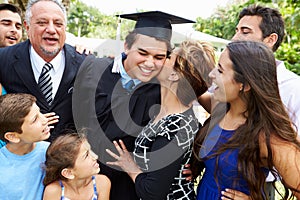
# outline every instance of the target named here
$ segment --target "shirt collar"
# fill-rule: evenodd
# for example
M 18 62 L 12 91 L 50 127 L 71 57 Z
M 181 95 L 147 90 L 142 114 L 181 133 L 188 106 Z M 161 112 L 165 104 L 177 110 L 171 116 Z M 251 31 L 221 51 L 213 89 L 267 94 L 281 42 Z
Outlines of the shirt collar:
M 120 54 L 121 55 L 115 57 L 114 59 L 114 63 L 112 69 L 112 73 L 120 73 L 120 67 L 123 66 L 123 62 L 122 64 L 123 59 L 123 55 L 126 56 L 125 53 L 124 53 Z M 125 56 L 124 60 L 126 58 Z
M 133 80 L 135 86 L 141 83 L 141 81 L 137 79 L 132 79 L 127 73 L 124 68 L 123 64 L 123 60 L 125 60 L 127 56 L 126 55 L 124 52 L 122 54 L 116 57 L 115 56 L 114 63 L 112 70 L 112 73 L 120 73 L 121 77 L 122 86 L 125 87 L 125 84 L 131 80 Z
M 32 61 L 36 66 L 39 73 L 41 73 L 42 69 L 46 62 L 39 56 L 32 46 L 30 48 L 30 57 Z M 55 72 L 60 68 L 62 61 L 64 61 L 64 52 L 62 49 L 55 58 L 50 62 L 53 66 L 54 73 Z

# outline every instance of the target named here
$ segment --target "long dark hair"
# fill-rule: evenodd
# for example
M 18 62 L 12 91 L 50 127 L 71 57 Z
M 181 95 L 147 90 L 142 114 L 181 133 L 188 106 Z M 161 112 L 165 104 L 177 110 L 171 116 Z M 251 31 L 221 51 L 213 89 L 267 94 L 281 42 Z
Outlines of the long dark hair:
M 295 145 L 300 150 L 300 145 L 297 139 L 297 133 L 293 128 L 292 124 L 285 107 L 282 102 L 279 93 L 276 72 L 276 62 L 272 51 L 262 43 L 258 42 L 244 41 L 235 41 L 227 45 L 230 59 L 233 63 L 234 79 L 235 82 L 242 83 L 251 87 L 250 91 L 246 92 L 241 91 L 240 95 L 247 105 L 247 111 L 245 114 L 246 122 L 237 129 L 234 134 L 227 143 L 221 146 L 213 153 L 212 157 L 217 156 L 229 149 L 239 149 L 238 158 L 238 172 L 246 181 L 249 187 L 251 197 L 256 200 L 265 199 L 267 195 L 262 192 L 266 177 L 264 172 L 261 170 L 262 162 L 260 155 L 259 141 L 263 138 L 266 145 L 268 153 L 267 164 L 273 175 L 278 175 L 277 171 L 273 170 L 274 163 L 270 141 L 271 136 Z M 194 155 L 198 162 L 193 163 L 192 169 L 195 177 L 204 169 L 203 159 L 199 157 L 199 152 L 202 147 L 203 142 L 206 136 L 210 133 L 212 128 L 221 120 L 230 108 L 230 105 L 226 103 L 219 103 L 214 109 L 209 120 L 204 124 L 204 128 L 200 130 L 196 137 L 194 145 Z M 294 187 L 293 189 L 282 180 L 285 187 L 285 194 L 284 199 L 288 198 L 289 192 L 287 188 L 297 191 Z

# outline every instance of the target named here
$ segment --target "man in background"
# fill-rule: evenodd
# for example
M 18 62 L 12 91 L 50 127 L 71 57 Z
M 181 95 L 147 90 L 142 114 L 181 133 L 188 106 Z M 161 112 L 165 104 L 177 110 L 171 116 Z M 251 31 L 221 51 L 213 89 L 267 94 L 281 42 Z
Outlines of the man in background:
M 22 37 L 22 28 L 21 11 L 19 8 L 11 4 L 2 3 L 1 5 L 0 3 L 0 48 L 14 45 L 15 44 L 19 43 Z M 3 89 L 0 83 L 0 94 L 2 95 L 6 94 L 6 92 L 4 88 Z
M 245 40 L 260 41 L 267 45 L 274 52 L 278 49 L 282 42 L 284 37 L 284 21 L 279 11 L 272 8 L 254 5 L 252 5 L 240 11 L 238 24 L 236 27 L 236 32 L 232 39 L 233 40 Z M 300 86 L 300 77 L 286 68 L 283 61 L 276 60 L 277 68 L 277 79 L 281 98 L 288 111 L 291 118 L 299 134 L 300 122 L 300 92 L 299 94 Z
M 17 7 L 11 4 L 2 3 L 1 5 L 0 3 L 0 48 L 14 45 L 15 44 L 19 43 L 22 38 L 22 27 L 21 10 Z

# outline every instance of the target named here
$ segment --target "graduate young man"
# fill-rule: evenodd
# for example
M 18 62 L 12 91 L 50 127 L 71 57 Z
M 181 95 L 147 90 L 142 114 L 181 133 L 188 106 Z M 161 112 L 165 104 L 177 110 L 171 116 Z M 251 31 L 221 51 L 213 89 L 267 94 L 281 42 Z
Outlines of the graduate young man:
M 171 24 L 190 23 L 194 23 L 193 21 L 158 11 L 120 15 L 120 17 L 137 21 L 134 30 L 127 35 L 124 46 L 125 51 L 113 60 L 108 58 L 96 58 L 92 56 L 88 56 L 80 67 L 74 86 L 73 105 L 74 120 L 77 128 L 88 127 L 88 138 L 93 148 L 98 155 L 101 163 L 101 172 L 109 177 L 112 183 L 110 200 L 133 200 L 138 199 L 133 182 L 127 174 L 119 169 L 114 169 L 105 165 L 106 162 L 111 160 L 110 156 L 105 152 L 105 148 L 114 149 L 112 141 L 122 139 L 130 152 L 134 149 L 134 142 L 136 137 L 141 130 L 149 121 L 155 112 L 155 105 L 160 105 L 160 87 L 155 78 L 162 68 L 166 59 L 172 51 L 172 46 L 170 42 L 172 34 L 172 29 Z

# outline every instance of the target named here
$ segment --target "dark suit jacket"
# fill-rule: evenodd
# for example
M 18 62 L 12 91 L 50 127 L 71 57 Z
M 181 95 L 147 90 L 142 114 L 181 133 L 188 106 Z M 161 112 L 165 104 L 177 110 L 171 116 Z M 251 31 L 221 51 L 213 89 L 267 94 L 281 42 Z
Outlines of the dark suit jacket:
M 31 64 L 29 52 L 30 42 L 29 40 L 26 41 L 13 46 L 0 49 L 0 82 L 4 87 L 8 93 L 27 93 L 31 94 L 37 98 L 37 104 L 40 108 L 42 113 L 54 112 L 60 117 L 59 121 L 55 126 L 48 141 L 51 141 L 63 132 L 65 128 L 74 128 L 74 125 L 72 111 L 72 98 L 73 86 L 76 76 L 79 67 L 85 58 L 84 53 L 83 55 L 76 53 L 75 48 L 67 44 L 64 47 L 66 64 L 65 62 L 65 69 L 57 92 L 54 98 L 51 106 L 48 105 L 35 80 Z

